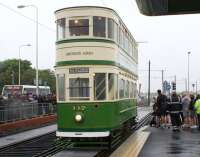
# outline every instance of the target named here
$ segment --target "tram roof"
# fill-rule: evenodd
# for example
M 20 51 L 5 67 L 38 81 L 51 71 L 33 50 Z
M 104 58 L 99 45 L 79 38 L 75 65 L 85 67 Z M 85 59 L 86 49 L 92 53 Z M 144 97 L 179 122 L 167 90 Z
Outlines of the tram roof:
M 86 8 L 92 8 L 105 9 L 111 11 L 115 14 L 116 14 L 116 15 L 120 20 L 123 25 L 128 31 L 131 36 L 135 42 L 136 45 L 137 43 L 131 32 L 129 30 L 121 18 L 115 10 L 107 7 L 97 6 L 73 6 L 75 7 L 71 7 L 63 8 L 59 9 L 54 12 L 56 15 L 57 12 L 69 9 L 73 9 Z
M 116 14 L 118 13 L 114 10 L 110 8 L 101 6 L 76 6 L 72 7 L 68 7 L 59 9 L 54 12 L 56 13 L 63 10 L 70 9 L 84 8 L 94 8 L 105 9 L 115 12 Z

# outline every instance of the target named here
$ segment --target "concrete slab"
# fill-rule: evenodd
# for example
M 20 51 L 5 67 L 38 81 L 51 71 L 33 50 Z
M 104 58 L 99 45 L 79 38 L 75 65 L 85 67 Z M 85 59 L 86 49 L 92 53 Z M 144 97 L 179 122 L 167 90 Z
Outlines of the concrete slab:
M 119 148 L 112 153 L 110 157 L 137 157 L 146 141 L 148 138 L 150 134 L 149 132 L 144 132 L 143 130 L 147 127 L 144 127 L 140 129 L 130 136 Z
M 170 129 L 153 128 L 149 127 L 144 131 L 150 131 L 151 133 L 149 138 L 148 139 L 139 155 L 139 157 L 199 157 L 200 155 L 200 132 L 196 129 L 181 130 L 180 132 L 174 132 Z
M 74 151 L 68 150 L 64 150 L 66 151 L 63 151 L 53 156 L 54 157 L 94 157 L 98 152 L 99 151 L 94 151 L 88 150 L 90 151 L 87 150 L 83 151 L 79 150 L 81 151 L 78 150 Z
M 51 132 L 56 131 L 57 127 L 58 126 L 54 124 L 54 125 L 47 126 L 40 128 L 35 129 L 23 132 L 8 136 L 0 138 L 0 148 L 4 146 L 9 145 L 13 143 L 19 142 L 25 140 L 35 137 L 46 134 L 46 133 L 50 133 Z

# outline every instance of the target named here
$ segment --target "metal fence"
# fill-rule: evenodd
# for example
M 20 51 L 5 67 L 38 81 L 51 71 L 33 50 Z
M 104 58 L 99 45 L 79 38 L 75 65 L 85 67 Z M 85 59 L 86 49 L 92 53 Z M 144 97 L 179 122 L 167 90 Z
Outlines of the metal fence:
M 54 105 L 51 103 L 46 103 L 28 102 L 22 102 L 18 103 L 12 103 L 12 105 L 8 104 L 0 105 L 0 123 L 4 123 L 14 121 L 20 120 L 27 119 L 35 117 L 40 116 L 51 114 L 54 114 L 56 111 L 55 105 Z

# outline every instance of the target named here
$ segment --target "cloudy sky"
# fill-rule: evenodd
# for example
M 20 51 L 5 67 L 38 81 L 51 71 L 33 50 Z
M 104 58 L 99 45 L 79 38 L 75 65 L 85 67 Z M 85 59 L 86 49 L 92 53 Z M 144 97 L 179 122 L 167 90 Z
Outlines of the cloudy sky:
M 142 91 L 147 91 L 147 77 L 148 61 L 151 60 L 152 70 L 152 74 L 151 78 L 152 82 L 152 91 L 154 91 L 158 88 L 161 88 L 161 74 L 160 70 L 165 70 L 164 73 L 165 79 L 172 82 L 175 74 L 177 78 L 177 87 L 179 91 L 185 89 L 185 80 L 187 76 L 187 52 L 191 50 L 190 61 L 190 88 L 192 89 L 191 83 L 198 81 L 198 87 L 200 90 L 200 69 L 198 65 L 200 58 L 200 28 L 200 14 L 192 15 L 165 16 L 159 17 L 148 17 L 140 14 L 136 4 L 135 0 L 74 0 L 58 0 L 54 1 L 46 0 L 0 0 L 0 16 L 1 20 L 0 31 L 0 60 L 2 61 L 6 59 L 14 58 L 18 57 L 19 46 L 25 44 L 30 43 L 33 47 L 23 47 L 21 50 L 21 57 L 31 61 L 35 68 L 35 26 L 34 22 L 18 14 L 22 14 L 29 18 L 35 19 L 35 12 L 34 8 L 17 9 L 17 6 L 22 4 L 26 5 L 31 4 L 37 5 L 39 10 L 39 21 L 41 25 L 39 27 L 39 69 L 49 68 L 52 69 L 55 63 L 55 41 L 56 37 L 55 26 L 55 20 L 54 11 L 61 8 L 84 5 L 96 5 L 109 7 L 116 10 L 135 38 L 139 42 L 147 41 L 144 43 L 139 45 L 139 81 L 142 85 Z

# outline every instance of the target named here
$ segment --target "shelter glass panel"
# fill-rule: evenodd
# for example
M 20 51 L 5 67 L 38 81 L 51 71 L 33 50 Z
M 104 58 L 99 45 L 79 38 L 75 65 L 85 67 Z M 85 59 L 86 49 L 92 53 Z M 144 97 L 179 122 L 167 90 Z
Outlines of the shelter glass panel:
M 104 73 L 95 73 L 94 80 L 94 99 L 97 100 L 105 100 L 106 98 L 106 74 Z
M 63 18 L 58 20 L 57 21 L 57 40 L 60 40 L 65 38 L 65 29 L 66 25 L 65 22 L 65 18 Z
M 105 17 L 95 16 L 93 18 L 93 35 L 97 37 L 106 37 L 106 18 Z
M 70 100 L 89 100 L 90 96 L 90 92 L 89 88 L 90 90 L 89 83 L 89 78 L 70 78 L 69 81 L 69 94 Z
M 69 20 L 69 30 L 70 36 L 88 36 L 89 34 L 89 19 L 76 19 L 74 20 Z

